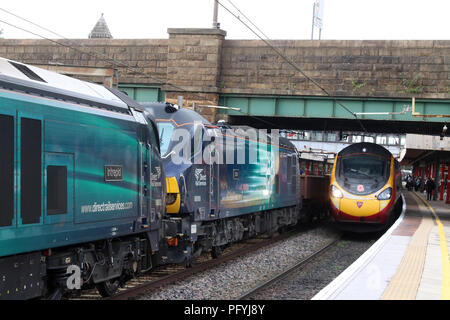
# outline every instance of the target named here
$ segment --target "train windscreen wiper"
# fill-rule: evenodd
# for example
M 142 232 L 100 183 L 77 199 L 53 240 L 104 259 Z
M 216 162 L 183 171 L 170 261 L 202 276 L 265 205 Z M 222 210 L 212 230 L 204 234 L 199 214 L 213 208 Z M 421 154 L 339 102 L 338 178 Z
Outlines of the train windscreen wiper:
M 371 176 L 365 173 L 355 169 L 351 168 L 350 167 L 350 171 L 363 175 L 369 178 L 373 178 Z

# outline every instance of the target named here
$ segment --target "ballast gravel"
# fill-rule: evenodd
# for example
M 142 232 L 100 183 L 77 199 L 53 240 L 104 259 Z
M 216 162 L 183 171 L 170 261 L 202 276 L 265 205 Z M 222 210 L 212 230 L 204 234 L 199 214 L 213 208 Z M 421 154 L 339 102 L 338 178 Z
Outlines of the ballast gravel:
M 273 284 L 261 291 L 251 296 L 250 299 L 261 300 L 309 300 L 316 294 L 333 280 L 348 267 L 370 247 L 378 239 L 381 234 L 372 234 L 370 235 L 346 235 L 335 245 L 317 258 L 303 269 L 299 269 L 280 281 Z
M 295 264 L 303 258 L 311 254 L 319 248 L 339 236 L 339 231 L 325 223 L 322 225 L 266 247 L 260 249 L 254 252 L 200 273 L 174 284 L 161 288 L 157 291 L 140 296 L 139 300 L 228 300 L 235 299 L 254 287 Z

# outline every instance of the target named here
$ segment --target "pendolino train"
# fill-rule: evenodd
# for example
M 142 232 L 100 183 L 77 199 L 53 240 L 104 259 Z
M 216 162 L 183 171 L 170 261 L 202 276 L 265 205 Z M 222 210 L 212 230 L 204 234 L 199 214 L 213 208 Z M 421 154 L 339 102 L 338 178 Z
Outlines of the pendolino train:
M 380 230 L 386 227 L 395 217 L 396 211 L 401 203 L 400 199 L 401 177 L 399 164 L 388 150 L 381 146 L 371 143 L 356 143 L 345 148 L 338 153 L 333 166 L 330 184 L 330 195 L 332 212 L 335 220 L 342 229 L 350 231 L 359 232 Z
M 298 155 L 294 145 L 284 138 L 276 136 L 248 127 L 232 128 L 225 124 L 218 126 L 213 125 L 194 111 L 160 103 L 142 103 L 143 107 L 156 119 L 160 137 L 162 160 L 167 179 L 167 212 L 163 222 L 164 232 L 167 242 L 160 245 L 167 248 L 167 254 L 160 263 L 177 262 L 184 262 L 188 264 L 203 252 L 211 251 L 213 257 L 217 257 L 228 244 L 265 232 L 275 232 L 281 228 L 296 224 L 300 217 L 300 179 Z M 184 163 L 176 163 L 174 156 L 185 159 Z M 183 149 L 181 136 L 189 144 Z M 254 154 L 254 161 L 249 160 Z
M 138 104 L 119 92 L 94 84 L 81 81 L 31 66 L 0 58 L 0 275 L 0 299 L 58 298 L 69 289 L 77 289 L 97 286 L 103 296 L 111 295 L 120 284 L 136 274 L 150 269 L 154 264 L 154 254 L 158 251 L 161 238 L 161 223 L 165 208 L 165 179 L 159 152 L 159 143 L 156 123 Z

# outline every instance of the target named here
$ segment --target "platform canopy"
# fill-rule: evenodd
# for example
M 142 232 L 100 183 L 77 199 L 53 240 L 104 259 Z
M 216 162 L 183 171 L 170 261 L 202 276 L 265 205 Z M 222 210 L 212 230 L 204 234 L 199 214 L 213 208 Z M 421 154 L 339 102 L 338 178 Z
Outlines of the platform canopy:
M 406 139 L 405 148 L 402 153 L 400 163 L 402 165 L 413 165 L 418 163 L 421 164 L 438 161 L 441 163 L 446 163 L 450 162 L 450 137 L 444 137 L 441 141 L 441 138 L 437 136 L 432 136 L 413 134 L 407 134 Z

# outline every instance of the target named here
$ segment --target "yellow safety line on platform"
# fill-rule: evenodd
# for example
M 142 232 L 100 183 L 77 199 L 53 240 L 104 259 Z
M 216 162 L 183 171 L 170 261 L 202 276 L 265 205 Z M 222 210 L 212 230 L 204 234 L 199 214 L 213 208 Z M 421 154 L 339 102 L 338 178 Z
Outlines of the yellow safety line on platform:
M 434 224 L 431 217 L 424 216 L 418 228 L 412 237 L 405 253 L 396 272 L 389 283 L 382 295 L 380 300 L 415 300 L 422 275 L 425 262 L 426 252 L 429 234 Z M 420 206 L 422 204 L 417 201 Z
M 427 201 L 416 195 L 418 197 L 428 206 L 434 217 L 438 226 L 439 235 L 440 239 L 441 259 L 442 263 L 442 273 L 443 271 L 442 280 L 442 300 L 450 300 L 450 260 L 448 250 L 447 243 L 444 230 L 444 227 L 439 218 L 435 212 L 433 208 Z

